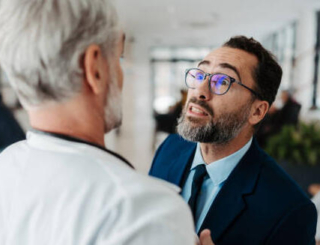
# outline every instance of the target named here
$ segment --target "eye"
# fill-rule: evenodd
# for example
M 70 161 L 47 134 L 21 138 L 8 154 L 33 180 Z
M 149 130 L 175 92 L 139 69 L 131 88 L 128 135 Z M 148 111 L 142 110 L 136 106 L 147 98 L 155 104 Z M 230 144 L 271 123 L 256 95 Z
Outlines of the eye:
M 220 79 L 218 83 L 222 86 L 229 86 L 229 81 L 226 79 L 221 79 L 221 81 Z
M 211 82 L 211 86 L 220 87 L 228 87 L 230 84 L 230 78 L 228 76 L 221 74 L 216 74 L 212 76 Z

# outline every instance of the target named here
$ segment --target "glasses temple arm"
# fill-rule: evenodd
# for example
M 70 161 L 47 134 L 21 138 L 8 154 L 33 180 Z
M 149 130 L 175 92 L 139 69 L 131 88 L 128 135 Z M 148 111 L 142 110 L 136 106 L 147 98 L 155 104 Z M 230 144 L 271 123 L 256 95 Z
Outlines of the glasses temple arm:
M 248 87 L 242 83 L 238 81 L 233 81 L 235 82 L 242 86 L 250 91 L 256 96 L 260 99 L 263 100 L 262 96 L 252 89 Z

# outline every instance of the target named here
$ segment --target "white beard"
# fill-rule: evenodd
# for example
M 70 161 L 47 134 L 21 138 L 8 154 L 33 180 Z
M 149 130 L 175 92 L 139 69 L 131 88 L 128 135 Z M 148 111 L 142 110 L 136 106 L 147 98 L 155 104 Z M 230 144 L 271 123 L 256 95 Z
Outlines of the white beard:
M 109 131 L 120 126 L 122 122 L 122 94 L 118 86 L 117 85 L 117 77 L 112 74 L 111 77 L 107 95 L 106 104 L 104 108 L 105 113 L 104 115 L 105 129 L 105 133 L 109 132 Z

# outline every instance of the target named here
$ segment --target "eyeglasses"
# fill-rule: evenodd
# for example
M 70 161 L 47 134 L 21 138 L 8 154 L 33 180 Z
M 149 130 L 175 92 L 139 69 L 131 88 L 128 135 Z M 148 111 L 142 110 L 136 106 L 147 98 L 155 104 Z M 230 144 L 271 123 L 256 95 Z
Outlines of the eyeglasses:
M 208 80 L 209 90 L 213 93 L 217 95 L 223 95 L 227 93 L 233 83 L 236 83 L 247 89 L 260 99 L 262 100 L 262 97 L 256 92 L 239 81 L 237 81 L 233 78 L 225 74 L 219 73 L 213 74 L 207 73 L 197 68 L 186 69 L 185 80 L 186 86 L 191 89 L 195 89 L 199 87 L 206 78 L 208 75 L 209 79 Z

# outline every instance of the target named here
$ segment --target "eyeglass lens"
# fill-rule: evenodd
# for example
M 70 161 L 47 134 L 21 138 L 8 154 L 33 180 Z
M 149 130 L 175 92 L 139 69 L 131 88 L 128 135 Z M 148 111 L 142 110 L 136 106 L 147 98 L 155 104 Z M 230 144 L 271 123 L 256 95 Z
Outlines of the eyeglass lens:
M 222 74 L 213 74 L 212 76 L 211 74 L 210 85 L 210 89 L 213 93 L 218 94 L 224 94 L 228 89 L 231 83 L 230 77 L 226 75 Z M 194 89 L 198 87 L 205 80 L 207 75 L 203 72 L 200 70 L 196 69 L 192 69 L 190 70 L 189 70 L 186 76 L 186 83 L 189 88 L 193 88 Z

